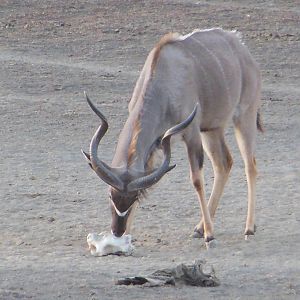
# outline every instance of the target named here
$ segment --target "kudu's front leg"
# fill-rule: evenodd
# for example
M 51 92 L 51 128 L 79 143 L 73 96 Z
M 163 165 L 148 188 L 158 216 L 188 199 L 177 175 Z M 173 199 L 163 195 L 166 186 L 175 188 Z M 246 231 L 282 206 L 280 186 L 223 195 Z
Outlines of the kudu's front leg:
M 195 188 L 197 193 L 202 215 L 204 230 L 204 237 L 207 248 L 214 246 L 213 225 L 212 221 L 205 197 L 204 183 L 203 168 L 203 160 L 204 156 L 203 149 L 201 141 L 200 132 L 196 134 L 192 134 L 191 140 L 185 137 L 190 165 L 190 175 L 192 183 Z

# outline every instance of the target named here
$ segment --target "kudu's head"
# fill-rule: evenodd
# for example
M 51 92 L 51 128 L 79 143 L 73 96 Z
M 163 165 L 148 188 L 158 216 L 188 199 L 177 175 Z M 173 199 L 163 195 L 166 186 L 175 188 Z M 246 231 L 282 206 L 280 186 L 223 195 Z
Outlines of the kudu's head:
M 194 109 L 190 116 L 181 123 L 167 130 L 162 139 L 161 140 L 161 144 L 164 155 L 163 161 L 160 167 L 149 172 L 127 169 L 129 168 L 112 168 L 97 157 L 97 152 L 100 141 L 105 134 L 108 128 L 107 118 L 97 109 L 85 93 L 87 101 L 92 110 L 98 115 L 101 120 L 101 124 L 95 133 L 90 144 L 90 153 L 82 152 L 91 167 L 100 178 L 110 186 L 109 194 L 112 217 L 111 231 L 115 236 L 120 237 L 125 233 L 126 229 L 127 220 L 131 212 L 132 207 L 139 198 L 141 192 L 158 182 L 165 174 L 177 165 L 170 166 L 171 153 L 170 144 L 170 140 L 171 136 L 183 130 L 192 122 L 197 110 L 197 105 Z

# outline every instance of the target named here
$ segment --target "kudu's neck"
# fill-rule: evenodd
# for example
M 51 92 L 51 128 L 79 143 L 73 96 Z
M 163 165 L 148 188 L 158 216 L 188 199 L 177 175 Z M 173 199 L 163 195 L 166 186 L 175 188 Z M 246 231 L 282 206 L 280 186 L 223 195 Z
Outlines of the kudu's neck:
M 166 116 L 166 108 L 159 99 L 147 98 L 142 101 L 137 102 L 135 106 L 130 113 L 128 118 L 120 134 L 116 150 L 112 164 L 113 167 L 126 167 L 127 169 L 131 169 L 139 171 L 145 171 L 145 167 L 149 158 L 150 150 L 154 143 L 168 128 L 170 124 L 163 116 Z

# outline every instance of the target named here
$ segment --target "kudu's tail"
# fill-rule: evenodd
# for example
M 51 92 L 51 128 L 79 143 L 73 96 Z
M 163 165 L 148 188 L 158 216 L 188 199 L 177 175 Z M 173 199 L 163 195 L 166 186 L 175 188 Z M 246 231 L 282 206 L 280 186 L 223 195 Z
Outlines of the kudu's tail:
M 264 131 L 263 123 L 261 118 L 260 111 L 258 111 L 257 114 L 257 121 L 256 119 L 257 128 L 259 131 L 263 133 Z

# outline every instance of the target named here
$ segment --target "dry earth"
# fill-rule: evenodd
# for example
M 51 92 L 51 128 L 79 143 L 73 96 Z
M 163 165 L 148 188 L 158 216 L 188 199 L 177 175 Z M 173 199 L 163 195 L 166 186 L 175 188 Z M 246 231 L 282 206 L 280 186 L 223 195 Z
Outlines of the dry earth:
M 0 299 L 243 299 L 300 299 L 300 211 L 299 207 L 300 149 L 300 86 L 300 6 L 299 1 L 174 1 L 123 1 L 107 0 L 82 1 L 0 0 L 0 84 L 1 148 L 0 273 Z M 80 148 L 87 149 L 91 137 L 99 122 L 88 107 L 83 97 L 83 90 L 87 90 L 98 106 L 108 116 L 111 126 L 101 148 L 102 158 L 110 162 L 118 135 L 127 115 L 127 106 L 135 82 L 148 52 L 163 34 L 172 31 L 187 33 L 196 28 L 219 27 L 241 30 L 246 43 L 261 66 L 263 78 L 262 110 L 266 133 L 258 136 L 257 159 L 259 166 L 257 216 L 258 231 L 254 239 L 248 242 L 243 241 L 243 232 L 246 215 L 246 187 L 243 165 L 230 129 L 227 135 L 235 163 L 217 214 L 215 228 L 218 247 L 212 251 L 206 251 L 202 240 L 193 240 L 190 235 L 199 217 L 198 203 L 188 177 L 187 157 L 183 145 L 178 141 L 173 148 L 173 160 L 179 165 L 163 179 L 150 193 L 139 209 L 134 225 L 136 253 L 131 257 L 93 257 L 88 253 L 85 240 L 88 233 L 109 229 L 110 217 L 106 194 L 108 189 L 90 170 L 81 156 Z M 114 280 L 127 275 L 147 274 L 159 268 L 168 267 L 182 262 L 189 263 L 196 259 L 205 259 L 214 266 L 222 285 L 215 288 L 180 287 L 148 288 L 114 286 Z M 210 164 L 206 161 L 207 191 L 211 189 L 212 175 Z

